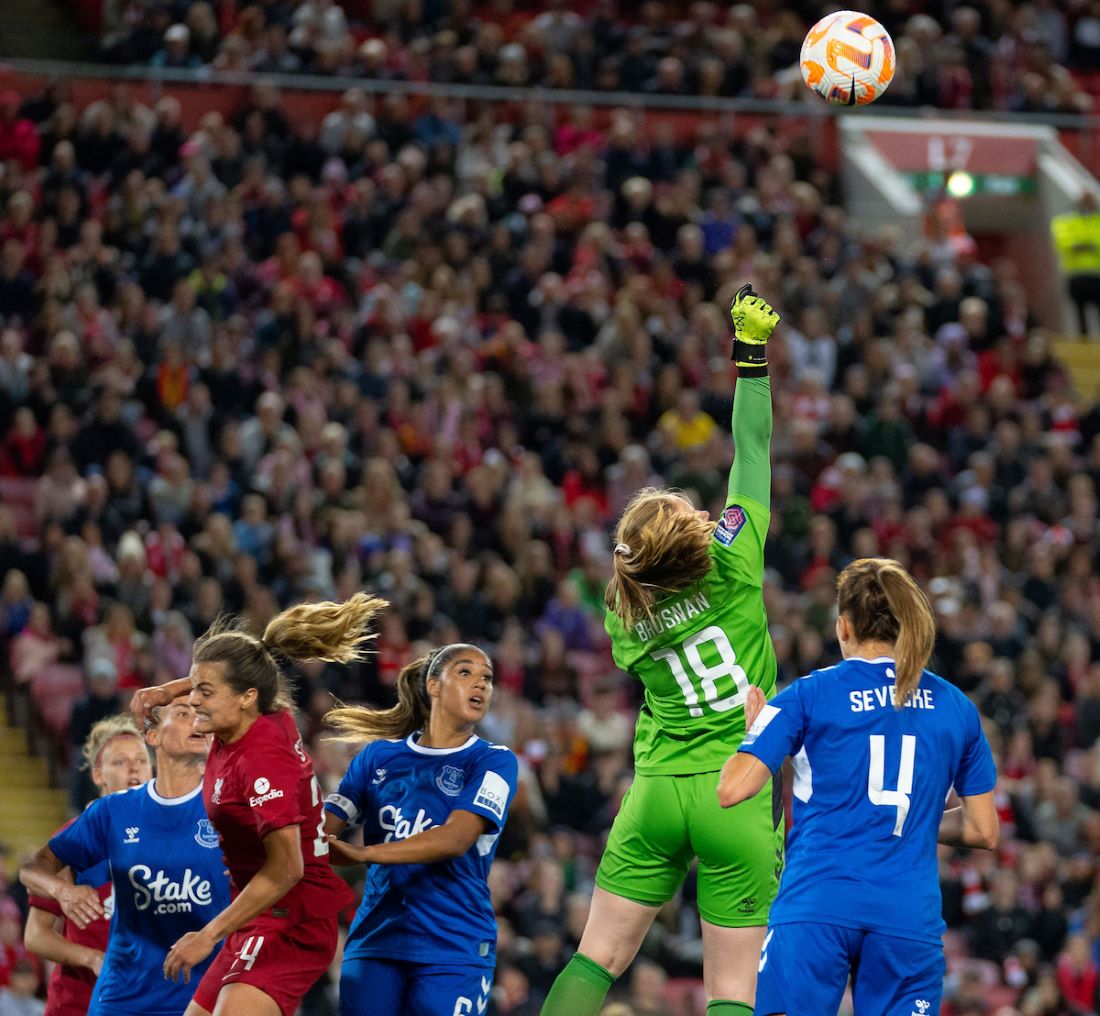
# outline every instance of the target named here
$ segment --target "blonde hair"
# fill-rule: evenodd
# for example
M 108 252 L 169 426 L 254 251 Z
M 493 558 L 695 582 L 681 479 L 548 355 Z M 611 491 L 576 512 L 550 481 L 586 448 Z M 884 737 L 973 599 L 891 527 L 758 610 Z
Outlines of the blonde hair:
M 103 719 L 94 724 L 82 747 L 82 769 L 93 770 L 98 764 L 103 752 L 110 742 L 120 738 L 133 737 L 145 744 L 143 735 L 132 718 L 127 715 L 115 715 Z
M 716 526 L 675 504 L 680 497 L 677 491 L 645 488 L 636 493 L 625 510 L 616 528 L 612 572 L 605 594 L 605 604 L 628 628 L 643 617 L 652 619 L 656 603 L 662 597 L 682 590 L 702 580 L 711 566 L 709 544 Z
M 853 561 L 838 576 L 838 612 L 848 617 L 858 641 L 880 641 L 893 643 L 895 664 L 895 708 L 903 708 L 909 696 L 919 685 L 922 673 L 931 655 L 935 641 L 935 621 L 928 599 L 913 578 L 894 559 L 866 558 Z
M 382 710 L 363 707 L 341 705 L 329 711 L 323 721 L 335 730 L 330 740 L 351 744 L 362 744 L 381 739 L 402 739 L 426 726 L 430 718 L 432 701 L 427 689 L 428 678 L 441 674 L 448 662 L 460 651 L 476 647 L 466 643 L 455 643 L 439 649 L 408 664 L 399 673 L 396 684 L 398 702 L 394 707 Z
M 236 619 L 220 619 L 194 644 L 193 659 L 197 663 L 221 662 L 226 664 L 225 681 L 235 693 L 243 694 L 251 688 L 257 689 L 259 711 L 264 714 L 293 708 L 292 689 L 276 658 L 276 652 L 292 661 L 316 659 L 331 662 L 348 663 L 366 658 L 368 643 L 376 636 L 366 629 L 376 615 L 388 605 L 387 601 L 358 592 L 347 601 L 303 604 L 284 610 L 269 622 L 260 639 L 241 630 Z

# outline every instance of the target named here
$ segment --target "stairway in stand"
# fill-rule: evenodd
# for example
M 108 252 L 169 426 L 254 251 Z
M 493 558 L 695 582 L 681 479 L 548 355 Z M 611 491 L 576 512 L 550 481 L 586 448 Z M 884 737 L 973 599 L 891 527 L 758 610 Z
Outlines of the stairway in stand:
M 1053 343 L 1053 351 L 1057 359 L 1066 367 L 1078 396 L 1089 403 L 1096 399 L 1100 390 L 1100 341 L 1081 340 L 1061 340 Z
M 50 787 L 46 760 L 28 754 L 25 731 L 11 726 L 5 705 L 0 698 L 0 810 L 0 841 L 9 851 L 7 858 L 9 877 L 14 877 L 17 866 L 27 853 L 40 847 L 65 820 L 68 813 L 66 790 Z

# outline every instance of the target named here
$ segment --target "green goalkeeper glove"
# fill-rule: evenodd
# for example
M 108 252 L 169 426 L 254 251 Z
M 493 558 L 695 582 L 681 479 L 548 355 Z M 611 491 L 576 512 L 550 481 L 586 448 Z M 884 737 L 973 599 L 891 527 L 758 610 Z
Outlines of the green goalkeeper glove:
M 734 339 L 732 356 L 741 377 L 759 377 L 767 375 L 766 344 L 780 318 L 767 302 L 753 291 L 750 283 L 740 289 L 735 296 L 730 311 L 734 329 Z

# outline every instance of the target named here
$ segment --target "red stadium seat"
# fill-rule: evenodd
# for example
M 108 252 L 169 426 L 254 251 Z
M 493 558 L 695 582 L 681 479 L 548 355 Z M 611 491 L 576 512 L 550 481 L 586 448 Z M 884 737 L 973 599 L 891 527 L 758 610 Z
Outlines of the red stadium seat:
M 69 664 L 55 664 L 45 668 L 32 678 L 31 695 L 37 730 L 45 743 L 46 753 L 52 764 L 67 764 L 69 748 L 68 727 L 74 704 L 84 693 L 84 678 L 82 668 Z
M 17 535 L 21 542 L 33 541 L 37 536 L 38 528 L 34 505 L 36 480 L 22 477 L 2 477 L 0 481 L 0 502 L 11 512 L 15 526 Z

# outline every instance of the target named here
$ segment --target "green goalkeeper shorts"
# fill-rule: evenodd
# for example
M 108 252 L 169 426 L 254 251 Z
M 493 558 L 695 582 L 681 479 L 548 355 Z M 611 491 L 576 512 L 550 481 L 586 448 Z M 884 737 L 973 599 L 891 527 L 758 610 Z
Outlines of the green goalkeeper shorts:
M 679 891 L 693 858 L 698 858 L 698 907 L 701 918 L 722 928 L 766 925 L 770 906 L 777 893 L 783 864 L 784 837 L 781 780 L 772 781 L 755 797 L 727 810 L 720 807 L 717 797 L 718 771 L 693 776 L 637 775 L 614 822 L 596 877 L 596 884 L 608 892 L 645 905 L 662 906 Z

